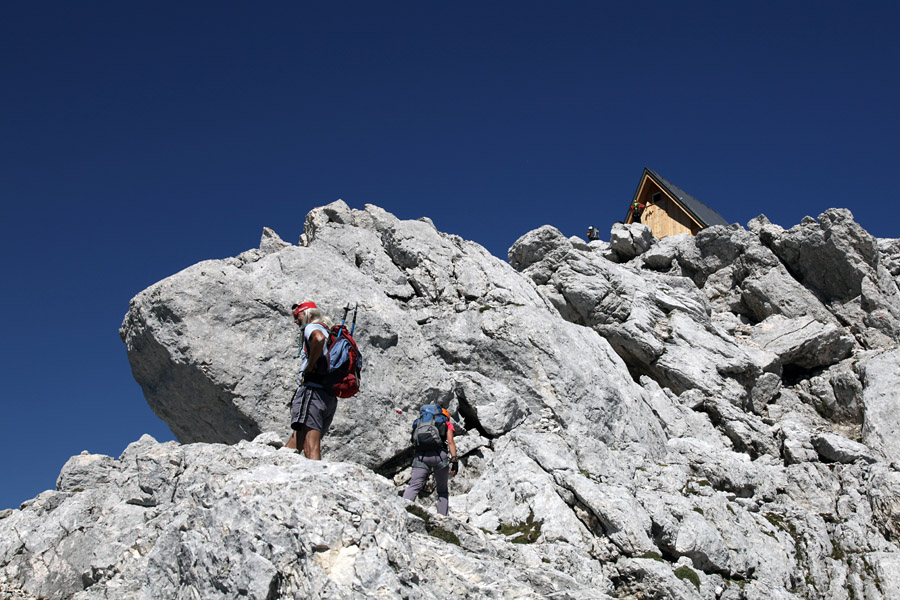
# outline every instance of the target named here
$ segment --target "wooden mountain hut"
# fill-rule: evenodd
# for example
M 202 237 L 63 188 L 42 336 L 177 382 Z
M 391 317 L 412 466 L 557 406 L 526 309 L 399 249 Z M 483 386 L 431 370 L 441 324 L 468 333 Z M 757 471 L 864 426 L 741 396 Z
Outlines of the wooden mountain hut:
M 628 224 L 641 223 L 648 225 L 656 238 L 662 238 L 671 235 L 686 233 L 695 235 L 701 230 L 714 225 L 728 225 L 727 221 L 717 212 L 661 177 L 657 172 L 645 167 L 643 173 L 624 222 Z

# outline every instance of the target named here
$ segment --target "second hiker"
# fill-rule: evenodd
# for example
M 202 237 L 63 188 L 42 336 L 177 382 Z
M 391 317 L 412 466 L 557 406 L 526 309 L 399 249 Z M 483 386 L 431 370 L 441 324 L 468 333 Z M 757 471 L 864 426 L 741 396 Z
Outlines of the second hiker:
M 308 301 L 291 306 L 294 322 L 301 328 L 300 373 L 301 384 L 292 402 L 291 419 L 292 435 L 286 446 L 290 448 L 301 449 L 308 459 L 321 460 L 320 441 L 328 431 L 337 407 L 337 398 L 324 387 L 323 382 L 328 370 L 327 344 L 331 322 L 313 302 Z
M 438 496 L 437 509 L 438 513 L 447 516 L 449 506 L 449 476 L 458 474 L 457 450 L 454 439 L 454 427 L 447 410 L 436 404 L 428 404 L 421 408 L 420 417 L 413 422 L 412 439 L 415 448 L 410 485 L 402 496 L 406 499 L 414 500 L 427 481 L 429 474 L 433 472 Z

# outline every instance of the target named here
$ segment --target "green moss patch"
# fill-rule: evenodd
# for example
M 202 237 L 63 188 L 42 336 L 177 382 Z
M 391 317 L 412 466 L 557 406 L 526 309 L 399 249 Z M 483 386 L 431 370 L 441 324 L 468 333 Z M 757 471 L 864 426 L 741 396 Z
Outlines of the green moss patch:
M 636 557 L 643 559 L 651 559 L 660 562 L 664 562 L 663 557 L 658 553 L 650 551 Z
M 428 535 L 456 545 L 461 547 L 461 543 L 458 537 L 452 532 L 446 529 L 439 527 L 434 527 L 429 529 L 426 525 L 428 531 Z
M 426 523 L 430 521 L 430 517 L 424 509 L 417 505 L 412 504 L 406 507 L 406 509 L 408 512 L 420 518 L 426 522 Z
M 421 507 L 415 504 L 411 504 L 405 508 L 410 513 L 423 520 L 425 523 L 426 532 L 431 536 L 449 543 L 461 546 L 461 542 L 456 534 L 442 527 L 435 525 L 431 520 L 431 515 Z
M 697 573 L 692 569 L 686 566 L 681 566 L 674 571 L 674 575 L 680 579 L 688 581 L 695 585 L 698 591 L 700 590 L 700 579 Z
M 541 534 L 541 530 L 542 522 L 534 520 L 533 512 L 530 512 L 528 517 L 525 522 L 513 525 L 500 524 L 497 530 L 500 534 L 507 536 L 517 536 L 512 539 L 512 543 L 527 544 L 535 543 Z

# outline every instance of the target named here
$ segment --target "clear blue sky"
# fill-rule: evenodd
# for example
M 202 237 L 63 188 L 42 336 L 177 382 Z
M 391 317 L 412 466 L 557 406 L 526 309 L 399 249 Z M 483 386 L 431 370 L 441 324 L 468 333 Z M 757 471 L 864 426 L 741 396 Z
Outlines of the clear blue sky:
M 849 207 L 863 226 L 878 237 L 899 237 L 897 199 L 900 44 L 895 31 L 900 15 L 897 2 L 315 2 L 32 2 L 0 3 L 0 192 L 4 254 L 0 508 L 13 507 L 53 485 L 66 458 L 83 450 L 115 456 L 145 431 L 164 441 L 172 434 L 148 409 L 131 374 L 118 330 L 131 298 L 147 286 L 200 260 L 232 256 L 257 245 L 264 225 L 296 244 L 307 211 L 341 197 L 355 209 L 372 202 L 403 218 L 432 217 L 439 229 L 479 242 L 501 257 L 518 236 L 549 222 L 571 236 L 621 220 L 645 165 L 741 225 L 761 213 L 787 228 L 830 207 Z

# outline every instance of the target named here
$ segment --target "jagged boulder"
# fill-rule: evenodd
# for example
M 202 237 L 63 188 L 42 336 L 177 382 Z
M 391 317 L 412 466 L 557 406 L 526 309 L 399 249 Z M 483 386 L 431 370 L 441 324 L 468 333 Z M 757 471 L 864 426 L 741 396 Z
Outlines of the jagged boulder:
M 813 293 L 796 280 L 773 252 L 761 242 L 754 230 L 768 223 L 762 215 L 752 222 L 749 232 L 737 225 L 712 227 L 702 231 L 696 237 L 682 236 L 675 247 L 677 263 L 682 273 L 688 276 L 704 291 L 714 310 L 744 316 L 756 324 L 775 314 L 790 318 L 810 316 L 824 323 L 837 324 L 837 320 Z
M 508 256 L 510 265 L 517 270 L 523 270 L 541 261 L 549 254 L 555 253 L 557 254 L 564 253 L 573 246 L 571 240 L 567 238 L 557 229 L 549 225 L 545 225 L 524 235 L 509 249 Z
M 348 264 L 331 249 L 289 246 L 270 254 L 199 263 L 155 285 L 135 297 L 121 331 L 128 348 L 132 371 L 152 409 L 168 423 L 179 440 L 233 443 L 273 429 L 285 431 L 289 415 L 287 405 L 298 385 L 296 357 L 299 332 L 290 319 L 290 304 L 311 297 L 334 313 L 349 300 L 344 294 L 349 287 L 362 310 L 357 336 L 366 353 L 366 368 L 370 371 L 382 370 L 386 376 L 375 378 L 358 400 L 380 417 L 393 411 L 394 404 L 406 410 L 423 398 L 448 398 L 451 387 L 440 364 L 423 341 L 414 315 L 400 310 L 376 283 Z
M 609 247 L 616 253 L 620 260 L 626 261 L 642 254 L 651 248 L 656 242 L 656 241 L 649 226 L 642 224 L 627 224 L 617 223 L 612 226 Z
M 826 461 L 846 463 L 850 463 L 861 460 L 872 463 L 877 461 L 867 446 L 839 435 L 828 433 L 820 433 L 811 438 L 812 445 L 822 457 Z
M 877 241 L 854 221 L 852 213 L 845 209 L 831 209 L 819 215 L 818 220 L 807 216 L 802 223 L 778 236 L 773 236 L 768 243 L 793 273 L 798 274 L 802 283 L 827 299 L 849 300 L 860 296 L 862 280 L 878 265 Z
M 641 255 L 642 264 L 645 268 L 662 272 L 668 272 L 674 269 L 673 263 L 677 257 L 679 246 L 689 242 L 691 237 L 690 234 L 678 234 L 663 238 Z
M 895 349 L 878 353 L 865 358 L 860 365 L 861 377 L 864 386 L 862 396 L 863 410 L 862 441 L 886 459 L 900 465 L 900 393 L 898 393 L 898 381 L 900 381 L 900 350 Z
M 871 348 L 883 348 L 895 345 L 900 338 L 900 293 L 895 279 L 887 268 L 882 265 L 878 241 L 854 221 L 852 213 L 845 209 L 828 209 L 816 219 L 807 216 L 802 223 L 785 232 L 776 227 L 768 227 L 760 233 L 761 240 L 774 251 L 798 281 L 824 301 L 832 312 L 845 324 L 851 325 L 860 342 Z
M 853 347 L 853 338 L 843 329 L 831 324 L 820 323 L 811 317 L 788 319 L 780 315 L 773 315 L 753 328 L 751 336 L 752 341 L 761 347 L 776 354 L 779 358 L 782 365 L 790 365 L 808 369 L 836 364 L 847 356 Z
M 522 270 L 564 317 L 573 322 L 591 327 L 608 340 L 633 371 L 648 374 L 677 393 L 690 389 L 701 389 L 743 403 L 753 379 L 764 369 L 730 337 L 714 325 L 710 318 L 710 308 L 702 292 L 688 278 L 639 271 L 629 265 L 617 265 L 596 253 L 575 248 L 560 236 L 545 239 L 546 250 L 541 260 L 532 262 Z M 530 247 L 532 237 L 526 235 L 513 245 L 509 254 L 518 255 L 520 243 Z M 547 247 L 555 238 L 555 248 Z

